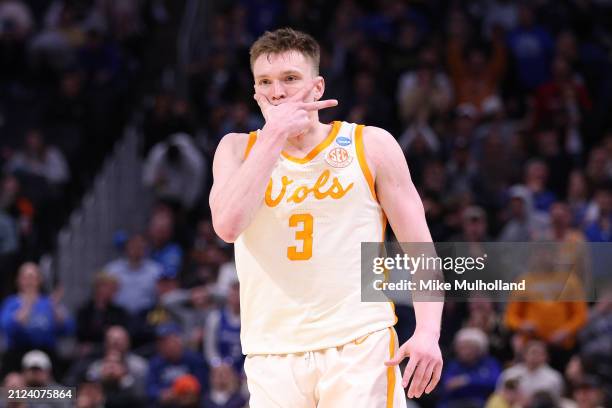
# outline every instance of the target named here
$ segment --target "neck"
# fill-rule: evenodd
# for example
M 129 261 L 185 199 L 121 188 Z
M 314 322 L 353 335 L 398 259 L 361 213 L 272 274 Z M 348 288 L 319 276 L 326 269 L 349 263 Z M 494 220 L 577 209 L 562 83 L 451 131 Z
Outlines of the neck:
M 286 141 L 283 150 L 290 154 L 295 153 L 298 155 L 301 153 L 307 153 L 324 139 L 328 134 L 331 128 L 330 126 L 319 122 L 318 115 L 311 119 L 311 123 L 304 133 L 294 136 L 290 136 Z

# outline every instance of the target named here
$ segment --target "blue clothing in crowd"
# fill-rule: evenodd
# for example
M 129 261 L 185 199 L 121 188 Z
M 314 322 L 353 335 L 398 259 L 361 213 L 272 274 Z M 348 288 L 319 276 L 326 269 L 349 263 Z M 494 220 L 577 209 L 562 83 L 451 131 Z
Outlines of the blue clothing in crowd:
M 180 271 L 183 255 L 183 251 L 179 245 L 175 243 L 170 243 L 161 248 L 151 251 L 150 258 L 162 266 L 162 276 L 166 278 L 177 278 Z
M 550 75 L 550 65 L 554 50 L 554 41 L 551 35 L 545 29 L 535 26 L 530 28 L 524 27 L 519 27 L 509 33 L 508 38 L 508 47 L 516 62 L 519 80 L 524 89 L 531 90 L 542 84 L 548 80 Z
M 487 356 L 480 359 L 476 364 L 468 366 L 456 360 L 451 360 L 446 368 L 441 381 L 442 395 L 438 408 L 448 408 L 459 402 L 473 403 L 476 406 L 484 406 L 487 399 L 494 390 L 498 378 L 501 373 L 501 369 L 500 365 L 494 357 Z M 452 390 L 447 390 L 447 385 L 450 380 L 459 376 L 466 376 L 468 380 L 466 384 Z
M 51 299 L 47 296 L 40 296 L 32 307 L 30 315 L 25 325 L 21 324 L 16 317 L 17 311 L 21 308 L 23 300 L 20 295 L 14 295 L 7 298 L 2 306 L 1 317 L 1 324 L 7 340 L 7 348 L 31 348 L 54 349 L 57 341 L 57 337 L 70 335 L 75 332 L 75 322 L 68 314 L 63 322 L 58 322 L 55 317 Z
M 205 361 L 201 356 L 189 350 L 185 350 L 181 358 L 175 362 L 171 362 L 158 355 L 152 357 L 149 364 L 149 371 L 147 381 L 147 394 L 151 401 L 158 401 L 161 391 L 171 387 L 175 380 L 179 377 L 186 374 L 191 374 L 197 378 L 201 386 L 202 395 L 208 392 L 209 388 L 208 380 L 209 376 L 209 371 Z

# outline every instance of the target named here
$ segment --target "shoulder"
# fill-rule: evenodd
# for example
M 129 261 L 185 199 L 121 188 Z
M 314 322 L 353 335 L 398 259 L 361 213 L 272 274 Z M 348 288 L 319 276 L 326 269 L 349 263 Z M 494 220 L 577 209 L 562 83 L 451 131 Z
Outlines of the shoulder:
M 384 129 L 373 126 L 365 126 L 363 129 L 363 143 L 366 157 L 369 163 L 376 168 L 389 162 L 389 159 L 393 160 L 404 159 L 403 153 L 396 139 L 391 133 Z
M 243 159 L 248 145 L 251 138 L 251 133 L 228 133 L 221 139 L 217 147 L 215 155 L 223 154 L 225 155 L 229 154 L 241 160 Z

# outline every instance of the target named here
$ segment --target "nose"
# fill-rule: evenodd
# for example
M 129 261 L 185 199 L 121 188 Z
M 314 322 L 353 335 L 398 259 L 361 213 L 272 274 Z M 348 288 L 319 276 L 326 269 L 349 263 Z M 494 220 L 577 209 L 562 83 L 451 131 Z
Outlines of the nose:
M 273 82 L 272 93 L 272 97 L 271 97 L 273 101 L 279 101 L 285 98 L 286 97 L 286 93 L 284 88 L 280 82 L 281 81 L 275 81 Z

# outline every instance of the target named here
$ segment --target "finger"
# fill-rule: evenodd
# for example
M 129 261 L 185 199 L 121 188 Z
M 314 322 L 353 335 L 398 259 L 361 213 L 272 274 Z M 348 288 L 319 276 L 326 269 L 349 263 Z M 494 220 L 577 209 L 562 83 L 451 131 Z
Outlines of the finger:
M 384 365 L 389 366 L 394 366 L 398 365 L 403 361 L 406 356 L 406 354 L 401 347 L 396 354 L 389 360 L 385 361 Z
M 418 399 L 423 393 L 432 376 L 435 364 L 433 360 L 429 360 L 424 370 L 424 373 L 421 380 L 416 385 L 415 391 L 415 395 Z
M 262 111 L 264 111 L 267 107 L 271 106 L 271 104 L 265 96 L 257 93 L 255 93 L 254 96 L 254 98 Z
M 437 385 L 441 377 L 442 367 L 442 363 L 440 362 L 435 365 L 433 372 L 433 374 L 428 386 L 426 387 L 425 392 L 428 394 L 432 392 L 435 388 Z
M 315 111 L 327 108 L 333 107 L 338 105 L 338 101 L 334 99 L 329 100 L 320 101 L 312 102 L 308 102 L 304 103 L 299 107 L 307 111 Z
M 296 102 L 304 101 L 306 97 L 314 87 L 319 78 L 320 77 L 316 77 L 309 83 L 308 83 L 301 89 L 295 94 L 289 98 L 289 101 Z
M 403 375 L 402 384 L 403 388 L 407 387 L 414 372 L 416 368 L 417 363 L 416 358 L 410 358 L 407 365 Z
M 414 365 L 416 365 L 416 369 L 413 376 L 412 380 L 411 380 L 409 389 L 407 394 L 409 398 L 413 398 L 413 397 L 417 396 L 417 392 L 418 386 L 423 379 L 425 372 L 426 366 L 426 362 L 421 360 Z

